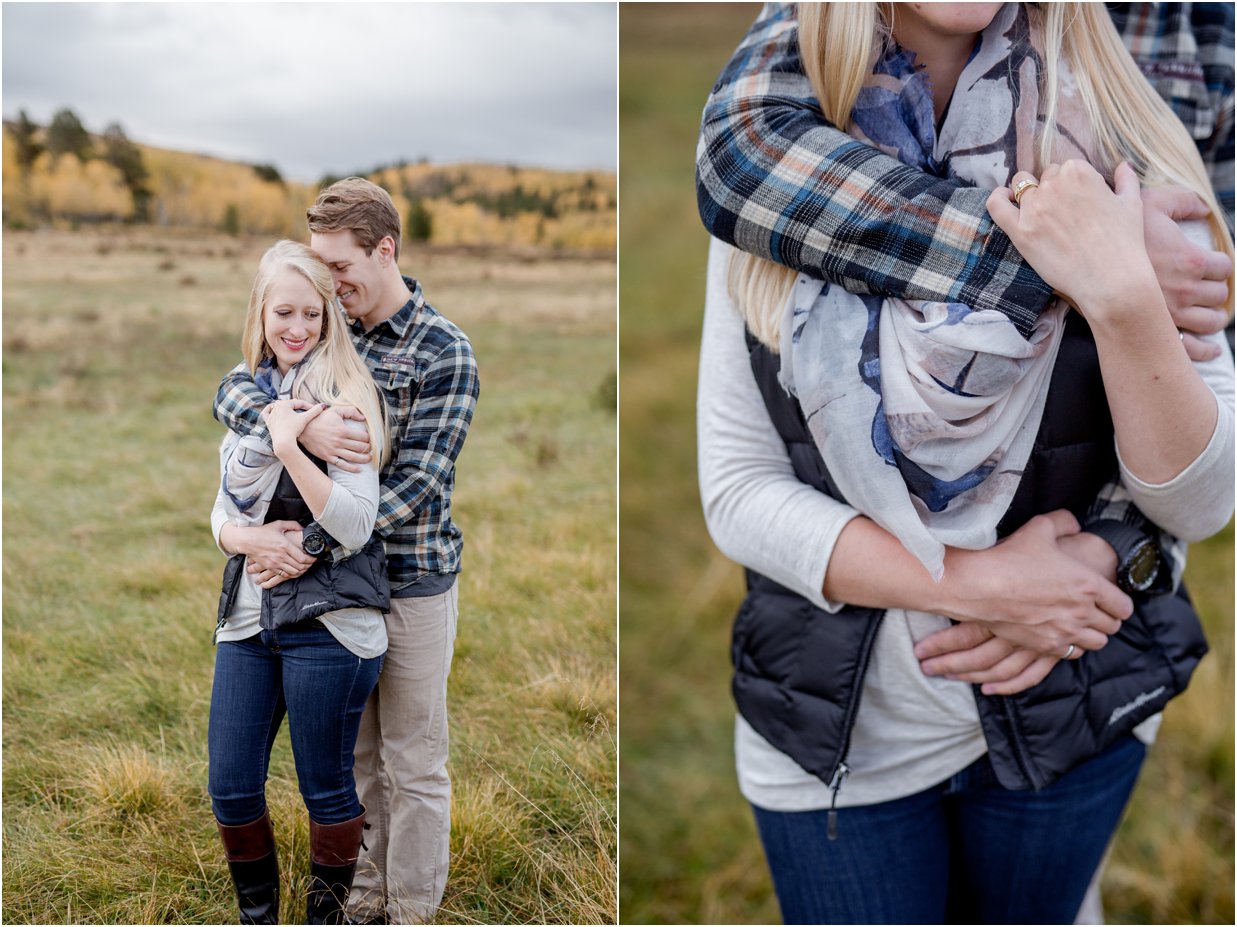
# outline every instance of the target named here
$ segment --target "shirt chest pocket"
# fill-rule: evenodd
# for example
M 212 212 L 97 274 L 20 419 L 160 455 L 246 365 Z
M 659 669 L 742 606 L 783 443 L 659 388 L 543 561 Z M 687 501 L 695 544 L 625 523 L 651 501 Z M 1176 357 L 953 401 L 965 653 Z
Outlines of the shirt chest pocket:
M 375 383 L 385 394 L 388 404 L 398 408 L 414 399 L 419 388 L 420 377 L 417 368 L 412 365 L 381 365 L 374 368 L 373 375 Z

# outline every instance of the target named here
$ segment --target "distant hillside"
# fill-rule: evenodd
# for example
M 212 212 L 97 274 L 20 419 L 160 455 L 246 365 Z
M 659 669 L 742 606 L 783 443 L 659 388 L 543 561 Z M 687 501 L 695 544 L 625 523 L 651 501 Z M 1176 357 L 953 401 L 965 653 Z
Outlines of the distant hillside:
M 191 230 L 214 229 L 233 234 L 304 236 L 304 214 L 322 185 L 286 182 L 275 168 L 137 144 L 128 140 L 119 126 L 111 126 L 101 135 L 86 132 L 67 109 L 45 128 L 24 118 L 3 123 L 3 220 L 6 228 L 130 221 Z M 600 171 L 569 172 L 487 164 L 405 163 L 376 168 L 364 175 L 389 190 L 403 219 L 405 240 L 441 245 L 512 245 L 564 250 L 613 250 L 616 245 L 616 175 Z

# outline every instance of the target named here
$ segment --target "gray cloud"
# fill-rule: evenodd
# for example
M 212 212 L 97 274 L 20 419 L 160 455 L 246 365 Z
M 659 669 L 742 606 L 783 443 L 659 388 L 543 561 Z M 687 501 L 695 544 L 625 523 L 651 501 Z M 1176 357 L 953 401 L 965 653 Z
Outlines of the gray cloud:
M 117 120 L 131 137 L 142 142 L 277 165 L 288 176 L 306 180 L 400 159 L 481 160 L 565 168 L 616 167 L 616 17 L 612 3 L 400 3 L 396 4 L 232 3 L 12 3 L 3 5 L 3 111 L 11 119 L 22 107 L 39 123 L 67 105 L 95 132 Z

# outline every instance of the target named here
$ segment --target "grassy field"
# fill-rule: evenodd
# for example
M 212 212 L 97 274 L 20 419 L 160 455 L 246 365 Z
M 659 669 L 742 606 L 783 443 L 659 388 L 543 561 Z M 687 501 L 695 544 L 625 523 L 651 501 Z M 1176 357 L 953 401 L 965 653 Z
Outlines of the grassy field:
M 703 525 L 696 488 L 693 408 L 707 241 L 696 213 L 693 183 L 694 152 L 701 110 L 709 88 L 759 7 L 755 5 L 626 4 L 620 20 L 621 404 L 621 852 L 620 913 L 623 923 L 771 923 L 780 920 L 753 824 L 733 778 L 733 706 L 729 694 L 729 627 L 743 590 L 740 570 L 714 550 Z M 1103 887 L 1109 923 L 1233 923 L 1233 547 L 1232 528 L 1192 550 L 1189 580 L 1207 624 L 1212 649 L 1187 693 L 1172 704 L 1119 835 Z
M 218 379 L 235 361 L 249 282 L 267 240 L 179 237 L 149 231 L 111 230 L 4 234 L 3 920 L 7 923 L 220 923 L 234 919 L 234 903 L 206 792 L 206 730 L 213 659 L 210 640 L 223 560 L 211 541 L 207 519 L 217 480 L 218 425 L 209 412 Z M 452 867 L 440 923 L 610 923 L 616 918 L 615 463 L 615 263 L 611 260 L 540 260 L 500 252 L 468 255 L 411 250 L 401 263 L 424 283 L 429 300 L 469 332 L 478 356 L 483 395 L 459 467 L 455 510 L 466 537 L 459 632 L 449 694 L 455 791 Z M 306 823 L 286 733 L 276 742 L 268 792 L 284 869 L 285 923 L 301 917 L 308 864 Z

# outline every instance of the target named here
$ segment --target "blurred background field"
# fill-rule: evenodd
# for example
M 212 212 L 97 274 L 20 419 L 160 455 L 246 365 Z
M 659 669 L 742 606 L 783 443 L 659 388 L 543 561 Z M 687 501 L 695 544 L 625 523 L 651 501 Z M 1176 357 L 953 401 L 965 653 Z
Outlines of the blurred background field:
M 210 415 L 218 379 L 239 359 L 239 336 L 253 271 L 273 236 L 160 227 L 58 223 L 53 228 L 4 231 L 3 920 L 7 923 L 222 923 L 236 913 L 206 791 L 206 728 L 213 660 L 211 637 L 223 561 L 208 532 L 222 428 Z M 465 535 L 460 628 L 449 692 L 455 791 L 451 874 L 439 923 L 612 923 L 616 893 L 615 488 L 615 266 L 613 254 L 480 246 L 466 249 L 406 243 L 401 267 L 423 282 L 428 299 L 469 333 L 478 357 L 483 393 L 459 466 L 455 513 Z M 276 743 L 268 792 L 282 856 L 286 923 L 303 916 L 308 828 L 285 732 Z
M 714 550 L 703 525 L 695 479 L 695 383 L 707 239 L 696 213 L 693 179 L 695 146 L 701 110 L 712 83 L 760 7 L 756 4 L 624 4 L 620 13 L 621 331 L 621 542 L 620 647 L 622 723 L 620 919 L 625 923 L 777 923 L 779 916 L 751 815 L 736 786 L 733 769 L 733 706 L 729 693 L 729 628 L 742 593 L 741 570 Z M 1203 614 L 1212 648 L 1186 694 L 1172 703 L 1119 834 L 1103 887 L 1109 923 L 1233 923 L 1233 545 L 1231 525 L 1222 535 L 1192 549 L 1188 580 Z

